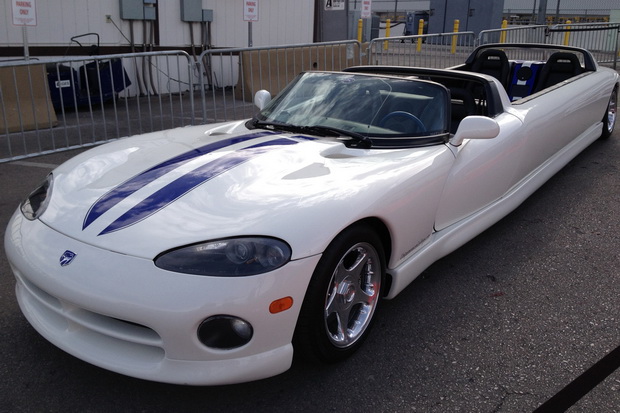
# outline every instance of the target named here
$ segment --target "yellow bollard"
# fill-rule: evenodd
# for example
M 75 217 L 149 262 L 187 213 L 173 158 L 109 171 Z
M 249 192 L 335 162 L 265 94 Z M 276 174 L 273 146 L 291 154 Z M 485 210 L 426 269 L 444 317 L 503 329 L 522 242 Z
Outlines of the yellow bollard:
M 505 43 L 506 41 L 507 32 L 506 30 L 508 26 L 508 21 L 504 19 L 502 22 L 501 28 L 502 30 L 500 36 L 500 43 Z
M 456 53 L 457 39 L 458 36 L 454 35 L 453 34 L 452 39 L 451 53 L 454 54 Z M 459 29 L 460 21 L 457 19 L 455 19 L 454 22 L 454 27 L 453 31 L 454 33 L 458 33 Z
M 361 43 L 362 41 L 363 22 L 362 18 L 358 20 L 357 35 L 357 41 Z
M 385 37 L 390 37 L 390 29 L 391 21 L 392 20 L 388 19 L 386 21 L 386 28 Z M 383 48 L 384 50 L 388 50 L 389 46 L 389 42 L 388 41 L 384 41 Z
M 571 20 L 567 20 L 566 23 L 567 24 L 566 29 L 567 30 L 564 35 L 564 38 L 563 45 L 568 46 L 569 44 L 570 35 L 570 31 L 571 27 L 569 26 L 572 22 Z
M 421 19 L 419 20 L 418 31 L 417 35 L 421 36 L 423 35 L 424 25 L 424 19 Z M 417 41 L 416 51 L 419 52 L 421 51 L 422 45 L 422 38 L 418 38 Z

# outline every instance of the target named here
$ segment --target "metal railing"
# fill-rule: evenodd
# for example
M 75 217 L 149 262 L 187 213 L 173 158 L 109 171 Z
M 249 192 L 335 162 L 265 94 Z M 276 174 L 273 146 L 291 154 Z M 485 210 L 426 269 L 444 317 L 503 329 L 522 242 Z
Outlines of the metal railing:
M 594 56 L 599 63 L 610 64 L 616 69 L 618 56 L 620 27 L 620 23 L 586 23 L 582 24 L 564 24 L 552 26 L 548 31 L 547 43 L 556 44 L 560 44 L 584 48 L 588 49 Z
M 186 52 L 158 52 L 24 61 L 0 62 L 0 162 L 24 158 L 52 152 L 88 146 L 127 136 L 196 123 L 196 112 L 192 93 L 187 93 L 193 89 L 193 66 Z
M 199 61 L 206 76 L 201 78 L 200 88 L 202 93 L 203 119 L 213 122 L 250 117 L 257 111 L 253 104 L 253 97 L 256 91 L 267 88 L 274 96 L 302 71 L 317 70 L 338 71 L 347 67 L 360 64 L 362 56 L 361 44 L 356 41 L 345 41 L 266 47 L 238 48 L 207 50 L 200 55 Z
M 450 67 L 462 63 L 475 47 L 475 36 L 473 32 L 461 32 L 455 33 L 434 34 L 380 38 L 372 40 L 368 47 L 368 65 L 418 66 L 440 68 Z
M 182 51 L 158 52 L 36 60 L 0 62 L 0 163 L 53 152 L 89 146 L 128 136 L 194 124 L 207 123 L 250 117 L 256 110 L 252 102 L 254 93 L 260 89 L 267 89 L 275 95 L 300 72 L 310 70 L 339 70 L 361 63 L 362 50 L 358 41 L 344 41 L 290 46 L 209 50 L 195 58 Z
M 530 26 L 519 26 L 502 29 L 485 30 L 480 32 L 476 44 L 481 45 L 492 43 L 546 43 L 546 39 L 548 26 L 544 25 L 534 25 Z
M 607 64 L 616 69 L 618 59 L 620 23 L 594 23 L 572 24 L 568 23 L 552 26 L 539 25 L 535 26 L 522 26 L 482 31 L 479 35 L 477 41 L 478 45 L 493 43 L 534 43 L 555 44 L 579 47 L 587 49 L 591 52 L 599 63 Z

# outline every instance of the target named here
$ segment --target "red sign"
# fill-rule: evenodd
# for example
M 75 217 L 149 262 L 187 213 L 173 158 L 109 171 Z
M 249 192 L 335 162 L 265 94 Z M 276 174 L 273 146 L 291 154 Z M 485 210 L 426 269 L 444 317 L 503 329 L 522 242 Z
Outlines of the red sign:
M 36 10 L 35 0 L 12 0 L 13 21 L 13 25 L 20 26 L 37 26 Z
M 258 0 L 244 0 L 244 21 L 254 22 L 259 20 L 258 15 Z
M 371 16 L 371 0 L 363 0 L 362 3 L 361 18 L 370 18 Z

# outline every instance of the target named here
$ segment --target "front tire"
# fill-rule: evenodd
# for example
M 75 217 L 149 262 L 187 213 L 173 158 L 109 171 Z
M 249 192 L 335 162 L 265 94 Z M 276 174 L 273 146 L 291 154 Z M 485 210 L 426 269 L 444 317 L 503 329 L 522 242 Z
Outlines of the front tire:
M 375 232 L 365 226 L 358 225 L 348 228 L 336 237 L 327 248 L 315 269 L 304 300 L 294 338 L 295 349 L 306 359 L 317 358 L 322 361 L 332 363 L 345 359 L 354 353 L 368 336 L 375 312 L 379 304 L 385 269 L 385 260 L 381 241 Z
M 606 139 L 610 137 L 614 130 L 617 117 L 617 94 L 618 90 L 616 87 L 611 94 L 607 109 L 604 117 L 603 118 L 603 129 L 601 137 L 602 139 Z

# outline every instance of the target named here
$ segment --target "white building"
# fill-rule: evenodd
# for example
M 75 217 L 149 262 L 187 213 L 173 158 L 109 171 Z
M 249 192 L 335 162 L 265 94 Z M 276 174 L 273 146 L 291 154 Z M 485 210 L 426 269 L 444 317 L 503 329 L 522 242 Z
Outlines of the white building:
M 134 44 L 154 44 L 159 47 L 170 48 L 187 47 L 207 42 L 216 47 L 247 47 L 249 38 L 249 23 L 244 20 L 246 0 L 197 0 L 199 9 L 212 10 L 212 22 L 203 24 L 182 21 L 181 7 L 190 0 L 25 0 L 36 7 L 36 26 L 30 26 L 26 28 L 27 41 L 32 48 L 45 47 L 54 55 L 61 55 L 68 46 L 75 47 L 71 37 L 88 33 L 98 33 L 104 53 L 120 46 L 129 46 L 131 38 Z M 255 0 L 258 5 L 258 20 L 252 23 L 252 43 L 256 46 L 307 43 L 313 42 L 315 0 Z M 4 56 L 15 47 L 19 52 L 24 40 L 22 27 L 13 25 L 13 11 L 15 0 L 0 0 L 0 50 Z M 147 17 L 155 20 L 127 20 L 121 18 L 121 6 L 125 3 L 133 5 L 137 3 L 148 11 Z M 210 28 L 211 39 L 204 39 Z M 93 43 L 94 37 L 85 40 L 87 44 Z
M 328 3 L 335 8 L 343 8 L 347 1 L 350 12 L 361 10 L 363 0 L 252 0 L 258 4 L 258 21 L 251 23 L 251 40 L 249 29 L 250 24 L 244 20 L 247 0 L 21 0 L 36 7 L 36 25 L 24 29 L 13 24 L 13 6 L 19 0 L 0 0 L 0 57 L 20 56 L 25 37 L 34 51 L 34 55 L 64 55 L 70 45 L 69 54 L 73 54 L 76 45 L 70 38 L 87 33 L 98 33 L 103 53 L 127 52 L 130 44 L 139 45 L 148 44 L 158 48 L 188 48 L 193 45 L 200 47 L 208 44 L 215 47 L 244 47 L 249 45 L 250 39 L 254 46 L 310 43 L 317 39 L 317 17 L 324 16 Z M 611 10 L 620 8 L 619 0 L 591 0 L 586 3 L 581 0 L 547 0 L 547 15 L 554 16 L 560 3 L 560 12 L 578 15 L 609 15 Z M 408 11 L 429 10 L 430 0 L 372 0 L 372 11 L 380 13 L 395 12 L 402 14 Z M 505 15 L 537 12 L 541 0 L 503 0 Z M 197 4 L 199 11 L 211 10 L 212 23 L 182 22 L 182 7 Z M 130 20 L 122 18 L 121 7 L 130 4 L 149 11 L 147 20 Z M 83 39 L 87 45 L 94 43 L 96 36 Z

